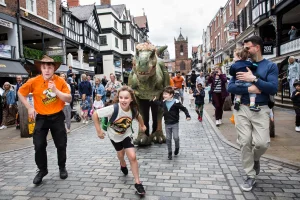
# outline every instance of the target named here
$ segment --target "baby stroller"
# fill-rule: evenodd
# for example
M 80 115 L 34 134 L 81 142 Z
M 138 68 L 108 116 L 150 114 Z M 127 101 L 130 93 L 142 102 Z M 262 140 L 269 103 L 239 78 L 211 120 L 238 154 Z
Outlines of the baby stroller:
M 71 120 L 74 116 L 74 119 L 77 121 L 75 122 L 80 122 L 81 120 L 81 118 L 76 109 L 72 109 L 71 112 Z

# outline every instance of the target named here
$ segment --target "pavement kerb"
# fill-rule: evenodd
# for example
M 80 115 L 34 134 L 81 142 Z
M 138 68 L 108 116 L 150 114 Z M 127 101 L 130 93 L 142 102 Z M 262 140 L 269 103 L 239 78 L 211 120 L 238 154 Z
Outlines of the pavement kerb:
M 206 118 L 215 132 L 218 137 L 225 143 L 234 148 L 238 150 L 240 150 L 239 146 L 235 144 L 234 144 L 226 139 L 221 132 L 216 126 L 212 119 L 206 111 L 207 110 L 203 110 L 203 112 Z M 300 167 L 300 163 L 298 162 L 294 162 L 283 158 L 275 157 L 277 156 L 266 155 L 266 154 L 262 156 L 264 158 L 276 161 L 277 162 L 281 162 L 285 164 L 293 166 L 298 168 Z
M 0 152 L 0 154 L 4 154 L 8 153 L 22 150 L 33 147 L 35 145 L 31 145 L 29 146 L 20 148 L 12 150 Z M 84 125 L 83 125 L 72 130 L 71 130 L 69 134 L 73 132 L 74 131 L 76 131 L 85 127 L 89 125 L 90 124 L 86 124 Z M 54 139 L 51 139 L 53 138 L 49 139 L 46 141 L 50 141 Z

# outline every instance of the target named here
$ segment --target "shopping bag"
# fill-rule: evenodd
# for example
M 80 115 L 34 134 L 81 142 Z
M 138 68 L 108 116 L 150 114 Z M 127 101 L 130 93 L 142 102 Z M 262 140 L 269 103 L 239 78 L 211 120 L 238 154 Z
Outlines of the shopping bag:
M 231 97 L 229 94 L 225 99 L 223 106 L 223 111 L 231 111 L 232 102 L 231 101 Z

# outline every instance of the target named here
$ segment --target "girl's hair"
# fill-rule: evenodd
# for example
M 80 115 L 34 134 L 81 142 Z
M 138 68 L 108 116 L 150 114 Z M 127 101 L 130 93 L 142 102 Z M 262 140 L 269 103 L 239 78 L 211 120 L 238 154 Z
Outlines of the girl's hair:
M 5 85 L 9 85 L 8 91 L 9 90 L 10 90 L 12 86 L 11 85 L 9 82 L 5 82 L 3 85 L 3 89 L 5 90 Z
M 238 57 L 242 60 L 247 60 L 249 56 L 249 51 L 247 49 L 240 47 L 239 47 L 234 50 L 234 51 Z
M 214 72 L 217 68 L 218 69 L 221 71 L 222 74 L 222 70 L 221 67 L 217 66 L 214 68 Z
M 132 100 L 130 104 L 130 108 L 131 110 L 135 110 L 137 114 L 138 112 L 139 114 L 139 111 L 137 101 L 135 97 L 134 92 L 129 86 L 122 86 L 122 87 L 118 89 L 117 94 L 114 98 L 113 103 L 119 103 L 119 96 L 120 92 L 125 91 L 129 92 L 130 96 L 131 96 Z

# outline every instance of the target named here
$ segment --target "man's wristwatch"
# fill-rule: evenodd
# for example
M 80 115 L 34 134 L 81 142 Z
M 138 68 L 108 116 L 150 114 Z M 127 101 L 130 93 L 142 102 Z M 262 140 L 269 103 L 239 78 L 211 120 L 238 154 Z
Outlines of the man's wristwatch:
M 257 83 L 258 79 L 256 76 L 255 78 L 252 82 L 253 84 Z

